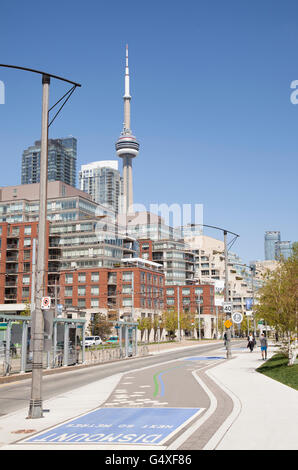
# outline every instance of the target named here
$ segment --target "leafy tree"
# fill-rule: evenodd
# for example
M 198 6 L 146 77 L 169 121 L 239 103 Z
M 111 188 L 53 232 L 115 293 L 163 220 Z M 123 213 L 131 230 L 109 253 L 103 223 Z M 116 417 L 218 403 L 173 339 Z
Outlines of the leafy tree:
M 181 329 L 187 331 L 191 331 L 194 329 L 195 323 L 195 315 L 189 312 L 183 312 L 181 316 L 181 320 L 180 325 Z
M 22 316 L 30 316 L 31 314 L 31 305 L 29 301 L 29 299 L 27 299 L 25 303 L 25 308 L 21 313 Z
M 176 331 L 178 328 L 178 316 L 177 312 L 173 309 L 171 309 L 164 312 L 162 317 L 162 321 L 165 329 L 166 329 L 168 336 L 171 341 L 175 339 L 176 335 Z
M 104 314 L 100 313 L 96 313 L 90 323 L 90 331 L 91 331 L 93 335 L 99 336 L 103 339 L 107 338 L 111 335 L 112 331 L 112 323 L 108 322 L 106 317 Z
M 141 332 L 141 341 L 143 341 L 144 332 L 146 328 L 145 318 L 138 318 L 137 323 L 138 321 L 138 328 Z
M 159 328 L 160 330 L 162 329 L 161 326 L 160 319 L 159 317 L 155 315 L 153 320 L 152 323 L 152 327 L 154 331 L 154 339 L 155 341 L 158 337 L 159 333 Z
M 298 315 L 298 245 L 296 242 L 293 246 L 293 255 L 287 260 L 281 259 L 279 265 L 275 271 L 266 273 L 264 286 L 258 292 L 258 302 L 255 306 L 256 315 L 259 320 L 263 320 L 281 334 L 284 339 L 283 344 L 283 348 L 289 359 L 288 366 L 294 363 L 297 353 Z

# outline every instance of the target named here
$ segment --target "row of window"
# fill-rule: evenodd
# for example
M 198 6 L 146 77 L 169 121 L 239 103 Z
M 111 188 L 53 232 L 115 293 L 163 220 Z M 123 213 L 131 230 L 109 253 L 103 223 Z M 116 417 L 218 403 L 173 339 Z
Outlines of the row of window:
M 161 303 L 154 301 L 153 303 L 149 298 L 146 302 L 145 299 L 141 299 L 141 307 L 147 308 L 151 308 L 153 307 L 157 309 L 163 307 L 163 303 L 161 301 Z M 124 298 L 122 302 L 122 306 L 125 307 L 132 307 L 132 299 L 130 298 Z M 98 308 L 99 306 L 99 299 L 93 298 L 91 298 L 90 303 L 90 307 L 93 308 Z M 86 299 L 84 298 L 79 298 L 77 301 L 77 306 L 82 308 L 86 308 Z M 73 299 L 71 298 L 69 299 L 65 299 L 64 302 L 65 307 L 69 307 L 73 306 Z

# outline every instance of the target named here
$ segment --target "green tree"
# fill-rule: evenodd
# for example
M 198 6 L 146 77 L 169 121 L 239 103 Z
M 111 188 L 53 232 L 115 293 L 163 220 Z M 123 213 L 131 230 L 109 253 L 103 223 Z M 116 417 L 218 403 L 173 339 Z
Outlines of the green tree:
M 111 335 L 112 331 L 112 323 L 108 322 L 106 317 L 104 314 L 100 313 L 96 313 L 90 323 L 90 330 L 92 334 L 96 336 L 100 336 L 103 340 L 107 338 Z
M 297 354 L 298 298 L 298 245 L 296 242 L 293 246 L 293 255 L 287 260 L 281 259 L 279 265 L 275 271 L 266 273 L 264 286 L 258 292 L 258 302 L 255 306 L 256 318 L 260 320 L 265 320 L 267 324 L 280 333 L 284 339 L 283 344 L 283 348 L 289 359 L 288 365 L 293 364 Z
M 145 318 L 138 318 L 137 323 L 138 321 L 138 328 L 141 332 L 141 341 L 143 341 L 144 331 L 145 333 L 146 327 Z
M 22 316 L 30 316 L 31 314 L 31 305 L 29 301 L 29 299 L 27 299 L 25 303 L 25 308 L 21 313 Z
M 195 325 L 195 315 L 189 312 L 183 312 L 181 316 L 181 320 L 180 325 L 181 329 L 187 332 L 190 332 L 194 329 Z
M 153 326 L 152 320 L 151 317 L 146 317 L 144 320 L 145 328 L 147 331 L 147 340 L 149 343 L 150 333 Z
M 178 316 L 177 312 L 173 309 L 169 309 L 163 313 L 162 319 L 162 323 L 164 327 L 167 332 L 169 338 L 172 342 L 175 339 L 176 335 L 176 331 L 178 328 Z

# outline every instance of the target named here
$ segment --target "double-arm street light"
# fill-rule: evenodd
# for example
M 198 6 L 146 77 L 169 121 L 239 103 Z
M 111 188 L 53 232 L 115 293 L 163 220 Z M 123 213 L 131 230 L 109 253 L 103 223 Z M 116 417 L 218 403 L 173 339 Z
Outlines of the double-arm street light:
M 43 417 L 42 402 L 42 374 L 43 362 L 44 340 L 44 323 L 42 307 L 42 298 L 45 292 L 46 257 L 47 237 L 47 194 L 48 172 L 48 129 L 70 97 L 76 88 L 81 86 L 80 84 L 61 77 L 38 70 L 14 65 L 0 64 L 0 67 L 5 67 L 40 74 L 42 77 L 42 106 L 41 129 L 40 171 L 40 180 L 39 197 L 40 201 L 39 208 L 38 238 L 36 270 L 35 297 L 34 302 L 36 308 L 32 312 L 31 337 L 33 355 L 32 370 L 32 378 L 31 395 L 28 418 L 39 418 Z M 72 88 L 49 109 L 49 90 L 51 78 L 56 79 L 71 84 Z M 63 102 L 53 118 L 49 124 L 49 111 L 53 110 L 60 102 Z

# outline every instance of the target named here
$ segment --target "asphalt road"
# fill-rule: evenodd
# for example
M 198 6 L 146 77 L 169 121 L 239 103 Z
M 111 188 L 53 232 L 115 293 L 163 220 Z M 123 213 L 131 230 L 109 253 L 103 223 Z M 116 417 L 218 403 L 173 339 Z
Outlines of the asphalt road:
M 75 389 L 82 386 L 119 373 L 125 373 L 135 369 L 141 369 L 145 367 L 157 365 L 157 371 L 160 363 L 177 360 L 196 355 L 201 356 L 216 350 L 223 345 L 217 344 L 210 344 L 202 346 L 169 352 L 143 358 L 129 359 L 101 365 L 83 368 L 73 371 L 67 371 L 43 377 L 42 386 L 43 401 Z M 29 405 L 31 389 L 31 379 L 19 381 L 11 383 L 7 383 L 0 385 L 0 417 L 23 408 Z

